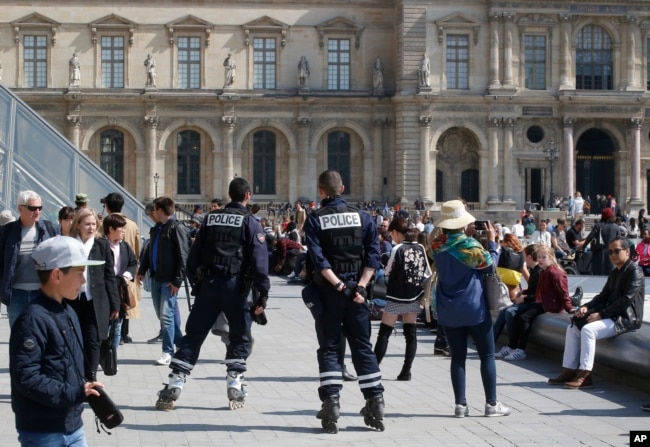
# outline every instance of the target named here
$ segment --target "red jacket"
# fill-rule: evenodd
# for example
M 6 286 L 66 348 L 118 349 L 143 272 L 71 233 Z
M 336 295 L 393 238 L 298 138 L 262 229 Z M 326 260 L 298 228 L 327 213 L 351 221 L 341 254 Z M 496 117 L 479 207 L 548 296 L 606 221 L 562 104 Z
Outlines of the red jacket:
M 535 296 L 537 303 L 542 303 L 545 312 L 558 313 L 564 311 L 570 312 L 573 308 L 568 290 L 568 283 L 566 274 L 558 265 L 554 264 L 541 272 Z

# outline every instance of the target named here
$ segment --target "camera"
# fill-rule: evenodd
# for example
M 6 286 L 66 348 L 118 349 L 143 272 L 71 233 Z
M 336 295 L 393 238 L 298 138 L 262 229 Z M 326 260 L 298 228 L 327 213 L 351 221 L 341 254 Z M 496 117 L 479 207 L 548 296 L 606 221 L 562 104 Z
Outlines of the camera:
M 474 223 L 476 231 L 477 230 L 484 230 L 489 227 L 490 223 L 490 221 L 488 220 L 476 220 Z

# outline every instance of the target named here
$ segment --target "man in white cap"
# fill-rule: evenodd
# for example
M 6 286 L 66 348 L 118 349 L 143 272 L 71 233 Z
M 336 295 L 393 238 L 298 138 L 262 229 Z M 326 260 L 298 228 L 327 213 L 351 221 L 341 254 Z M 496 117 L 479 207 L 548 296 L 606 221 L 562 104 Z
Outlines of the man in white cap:
M 85 447 L 86 443 L 81 414 L 88 395 L 100 395 L 94 388 L 104 386 L 99 382 L 89 382 L 83 378 L 84 360 L 79 323 L 75 311 L 64 301 L 76 299 L 85 281 L 84 272 L 86 266 L 103 264 L 104 261 L 86 260 L 81 242 L 67 236 L 58 236 L 42 242 L 31 254 L 41 285 L 38 295 L 24 310 L 15 322 L 10 338 L 10 367 L 12 408 L 15 414 L 16 425 L 20 446 L 37 445 L 71 445 Z

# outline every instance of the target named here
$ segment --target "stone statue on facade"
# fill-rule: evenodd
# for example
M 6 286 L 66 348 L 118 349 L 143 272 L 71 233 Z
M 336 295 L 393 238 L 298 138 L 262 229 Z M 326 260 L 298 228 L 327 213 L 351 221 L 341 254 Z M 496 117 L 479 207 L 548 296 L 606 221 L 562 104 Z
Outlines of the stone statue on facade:
M 74 52 L 72 57 L 69 61 L 69 74 L 70 78 L 69 83 L 69 87 L 80 87 L 80 77 L 81 73 L 80 68 L 80 62 L 78 56 Z
M 145 87 L 151 87 L 156 88 L 156 64 L 155 60 L 151 54 L 148 54 L 144 62 L 145 69 L 146 73 L 146 80 Z
M 308 83 L 310 75 L 310 70 L 309 63 L 305 56 L 301 56 L 298 66 L 299 78 L 299 85 L 300 89 L 304 89 L 308 88 Z
M 383 89 L 383 85 L 384 79 L 383 73 L 384 69 L 383 64 L 379 56 L 378 56 L 374 62 L 373 71 L 373 88 L 376 90 Z
M 225 72 L 225 76 L 224 89 L 230 87 L 234 84 L 236 65 L 233 59 L 231 54 L 228 54 L 227 58 L 224 60 L 223 64 Z
M 429 87 L 430 85 L 429 76 L 430 78 L 430 62 L 428 57 L 425 52 L 421 58 L 418 70 L 419 80 L 419 87 Z

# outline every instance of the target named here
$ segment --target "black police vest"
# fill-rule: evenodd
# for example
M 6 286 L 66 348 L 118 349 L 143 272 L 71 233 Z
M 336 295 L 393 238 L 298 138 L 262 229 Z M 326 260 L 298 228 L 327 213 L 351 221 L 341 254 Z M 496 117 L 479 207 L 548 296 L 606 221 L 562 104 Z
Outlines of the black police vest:
M 362 217 L 358 209 L 345 205 L 338 207 L 324 207 L 316 212 L 321 228 L 320 242 L 324 255 L 330 263 L 334 272 L 338 274 L 347 274 L 351 273 L 360 274 L 364 251 Z
M 202 265 L 206 267 L 213 272 L 217 271 L 227 275 L 235 275 L 240 272 L 243 259 L 243 234 L 246 216 L 251 213 L 247 210 L 243 210 L 236 208 L 225 208 L 208 214 L 203 224 L 206 232 L 206 238 L 202 256 Z

